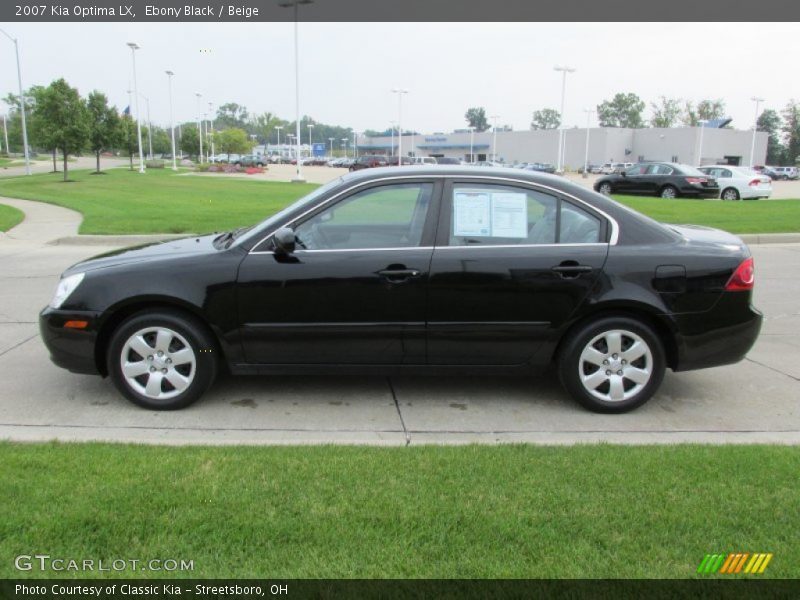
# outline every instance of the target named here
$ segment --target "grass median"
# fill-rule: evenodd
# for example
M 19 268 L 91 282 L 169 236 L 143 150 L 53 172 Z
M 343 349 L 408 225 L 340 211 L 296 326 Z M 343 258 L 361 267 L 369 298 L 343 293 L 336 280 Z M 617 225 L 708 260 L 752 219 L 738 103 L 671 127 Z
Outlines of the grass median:
M 0 578 L 16 577 L 12 557 L 37 553 L 80 559 L 193 559 L 194 571 L 169 574 L 182 577 L 388 578 L 682 578 L 693 577 L 705 553 L 771 552 L 775 555 L 762 577 L 800 577 L 800 547 L 796 542 L 799 448 L 787 446 L 625 446 L 595 445 L 566 447 L 488 446 L 386 448 L 334 446 L 308 447 L 168 447 L 101 444 L 0 444 Z M 25 577 L 92 577 L 92 573 L 25 572 Z M 112 575 L 141 577 L 149 574 L 129 571 Z
M 0 231 L 4 232 L 7 231 L 24 220 L 24 213 L 14 207 L 2 204 L 0 204 Z
M 247 180 L 221 175 L 196 177 L 153 168 L 144 175 L 125 169 L 109 169 L 105 175 L 95 175 L 90 171 L 70 171 L 71 183 L 62 183 L 59 173 L 0 179 L 0 196 L 44 201 L 76 210 L 85 215 L 79 233 L 96 234 L 202 233 L 229 229 L 258 222 L 314 189 L 317 185 Z M 719 201 L 683 199 L 667 200 L 658 198 L 618 196 L 617 200 L 662 222 L 675 223 L 690 223 L 720 228 L 735 233 L 800 232 L 800 200 L 723 202 Z

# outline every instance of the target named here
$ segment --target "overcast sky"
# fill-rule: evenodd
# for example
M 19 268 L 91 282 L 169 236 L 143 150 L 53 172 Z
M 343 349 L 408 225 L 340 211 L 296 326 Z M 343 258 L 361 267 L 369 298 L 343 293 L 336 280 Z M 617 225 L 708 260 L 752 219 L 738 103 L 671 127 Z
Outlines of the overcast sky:
M 463 115 L 469 106 L 482 106 L 516 129 L 528 129 L 533 109 L 560 106 L 561 79 L 552 66 L 562 63 L 578 69 L 567 78 L 565 122 L 568 126 L 585 124 L 584 108 L 591 108 L 618 92 L 635 92 L 647 103 L 646 117 L 650 115 L 650 102 L 662 95 L 693 100 L 722 97 L 736 128 L 751 128 L 755 111 L 751 96 L 764 96 L 767 108 L 782 109 L 791 98 L 800 99 L 800 85 L 795 66 L 800 48 L 800 25 L 749 23 L 656 24 L 570 23 L 560 24 L 516 23 L 300 23 L 300 65 L 301 111 L 318 121 L 363 129 L 385 129 L 397 116 L 396 96 L 389 92 L 395 86 L 411 91 L 404 99 L 403 126 L 427 133 L 466 127 Z M 176 121 L 197 118 L 196 90 L 216 105 L 233 101 L 246 106 L 251 113 L 271 111 L 286 119 L 294 119 L 293 23 L 207 24 L 5 23 L 1 27 L 20 40 L 24 87 L 64 77 L 84 95 L 94 89 L 102 90 L 119 109 L 125 108 L 132 76 L 130 51 L 124 43 L 134 40 L 143 48 L 136 54 L 139 92 L 150 98 L 152 122 L 166 125 L 168 112 L 166 68 L 174 71 L 174 106 Z M 0 39 L 0 96 L 17 89 L 12 45 Z

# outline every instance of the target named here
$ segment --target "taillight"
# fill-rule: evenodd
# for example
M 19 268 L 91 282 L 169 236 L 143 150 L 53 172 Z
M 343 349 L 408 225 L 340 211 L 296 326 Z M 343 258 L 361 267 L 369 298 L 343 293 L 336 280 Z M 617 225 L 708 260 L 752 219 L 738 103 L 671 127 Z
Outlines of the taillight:
M 691 184 L 697 185 L 700 184 L 705 183 L 709 180 L 707 178 L 695 177 L 686 177 L 686 181 Z
M 737 291 L 752 290 L 754 283 L 754 262 L 752 256 L 743 261 L 736 269 L 725 286 L 725 291 Z
M 748 185 L 751 187 L 757 187 L 763 182 L 759 179 L 754 179 L 750 181 Z

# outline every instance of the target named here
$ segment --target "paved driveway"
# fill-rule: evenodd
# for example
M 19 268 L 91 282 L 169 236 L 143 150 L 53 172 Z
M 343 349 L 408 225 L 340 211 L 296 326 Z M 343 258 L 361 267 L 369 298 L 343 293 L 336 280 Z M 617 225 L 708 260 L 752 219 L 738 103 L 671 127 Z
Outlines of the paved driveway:
M 218 381 L 207 396 L 193 407 L 179 412 L 163 413 L 141 410 L 121 398 L 106 379 L 71 374 L 52 365 L 39 338 L 36 321 L 38 310 L 49 301 L 59 273 L 73 262 L 108 249 L 99 246 L 49 245 L 43 240 L 75 235 L 80 217 L 70 211 L 38 203 L 0 200 L 27 210 L 30 218 L 0 239 L 0 365 L 0 437 L 21 440 L 116 440 L 168 443 L 364 443 L 377 444 L 493 442 L 566 443 L 600 441 L 629 443 L 718 442 L 800 442 L 800 244 L 752 246 L 757 266 L 756 304 L 767 314 L 762 335 L 748 358 L 738 365 L 680 374 L 667 373 L 660 393 L 641 409 L 627 415 L 607 416 L 585 412 L 570 400 L 552 376 L 537 378 L 459 377 L 226 377 Z

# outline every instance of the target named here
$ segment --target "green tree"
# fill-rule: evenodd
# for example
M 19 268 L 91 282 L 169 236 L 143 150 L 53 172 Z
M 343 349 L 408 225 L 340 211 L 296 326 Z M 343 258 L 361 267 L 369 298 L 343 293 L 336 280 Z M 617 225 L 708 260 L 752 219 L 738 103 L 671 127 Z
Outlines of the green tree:
M 473 107 L 466 110 L 465 117 L 470 127 L 474 127 L 476 131 L 481 132 L 486 131 L 489 127 L 486 115 L 486 110 L 482 107 Z
M 248 111 L 245 107 L 234 102 L 229 102 L 218 107 L 214 124 L 216 129 L 236 128 L 245 129 L 248 118 Z
M 130 170 L 133 171 L 133 156 L 138 150 L 137 126 L 131 115 L 127 113 L 121 116 L 118 123 L 117 139 L 120 146 L 129 156 L 130 166 Z
M 685 106 L 683 120 L 684 125 L 691 126 L 697 126 L 700 120 L 706 121 L 723 118 L 725 111 L 725 105 L 724 101 L 720 99 L 712 100 L 701 100 L 696 106 L 690 101 L 686 101 Z
M 190 156 L 199 157 L 200 153 L 200 139 L 198 133 L 198 129 L 196 123 L 184 123 L 181 128 L 180 144 L 181 150 Z
M 618 93 L 610 100 L 606 100 L 597 106 L 598 118 L 601 127 L 641 128 L 644 124 L 642 116 L 645 107 L 645 103 L 634 93 Z
M 681 106 L 681 100 L 661 96 L 657 102 L 651 102 L 651 106 L 653 113 L 651 120 L 651 126 L 655 128 L 671 128 L 677 123 L 682 111 Z
M 108 150 L 119 141 L 119 116 L 115 107 L 109 106 L 106 95 L 96 90 L 89 94 L 86 103 L 89 121 L 89 147 L 96 155 L 96 173 L 100 173 L 100 155 L 104 150 Z
M 231 128 L 220 131 L 214 133 L 214 139 L 217 151 L 226 154 L 241 154 L 249 152 L 252 148 L 252 143 L 247 134 L 243 129 L 235 128 Z
M 42 125 L 47 131 L 43 134 L 53 141 L 55 147 L 61 152 L 63 159 L 63 181 L 68 181 L 68 159 L 70 155 L 80 152 L 85 146 L 89 140 L 90 128 L 90 121 L 87 108 L 77 89 L 72 87 L 62 78 L 51 83 L 41 98 L 41 103 L 37 108 L 41 113 Z
M 47 150 L 52 153 L 53 169 L 52 173 L 58 172 L 57 163 L 57 150 L 55 146 L 55 142 L 51 137 L 49 128 L 40 108 L 45 96 L 48 92 L 48 88 L 41 86 L 33 86 L 26 93 L 26 107 L 28 111 L 28 116 L 27 123 L 28 127 L 29 141 L 32 147 Z
M 557 110 L 550 108 L 545 108 L 540 110 L 534 111 L 531 124 L 531 129 L 538 130 L 557 129 L 561 124 L 561 118 L 560 114 Z
M 800 105 L 792 98 L 783 111 L 783 125 L 782 129 L 785 135 L 785 153 L 784 164 L 794 165 L 800 162 Z
M 271 112 L 265 112 L 258 115 L 253 116 L 249 121 L 247 125 L 247 131 L 257 136 L 258 143 L 269 143 L 274 140 L 277 144 L 276 126 L 283 127 L 284 131 L 288 125 L 287 121 L 281 119 Z
M 768 138 L 766 163 L 772 165 L 779 164 L 783 164 L 785 157 L 785 149 L 781 141 L 781 132 L 782 120 L 778 113 L 774 110 L 770 109 L 765 109 L 757 119 L 757 130 L 768 133 Z

